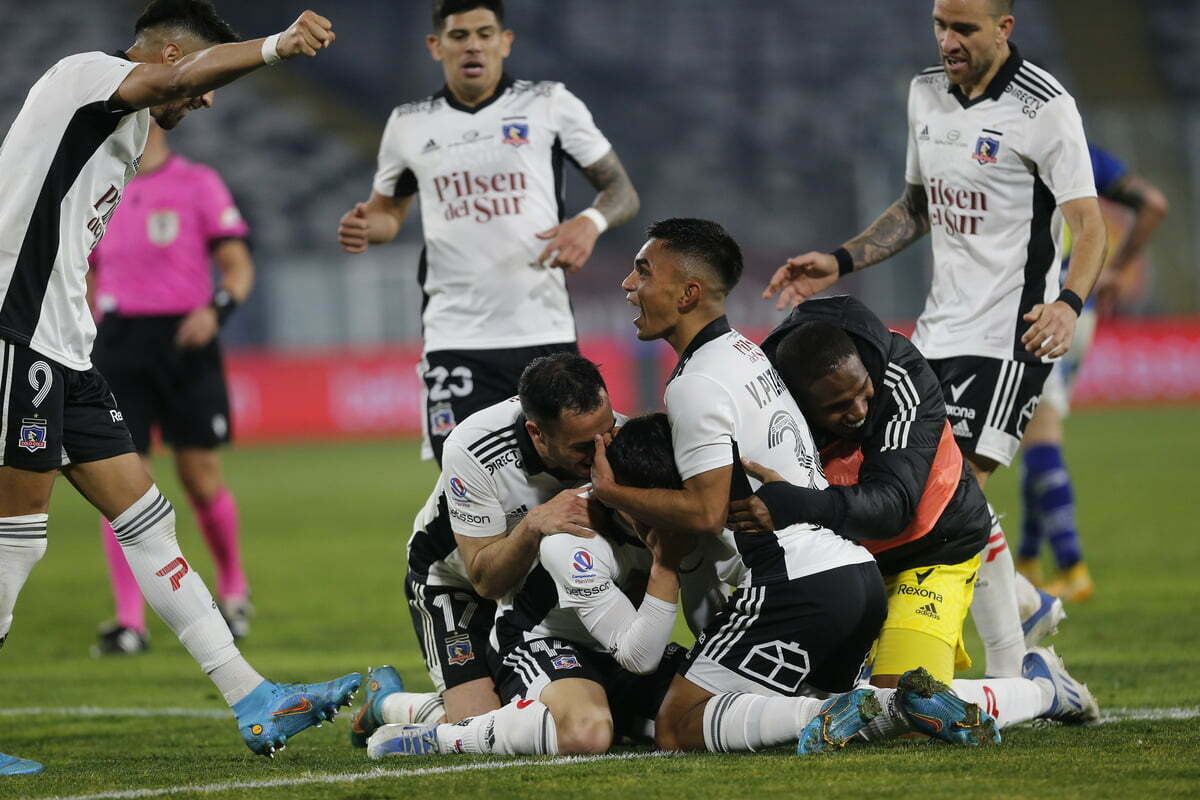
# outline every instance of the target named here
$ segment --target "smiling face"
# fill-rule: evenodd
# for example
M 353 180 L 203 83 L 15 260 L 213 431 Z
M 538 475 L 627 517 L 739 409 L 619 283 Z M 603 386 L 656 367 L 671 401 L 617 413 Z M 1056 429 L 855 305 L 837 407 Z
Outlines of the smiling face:
M 873 384 L 861 359 L 856 355 L 845 359 L 829 373 L 806 387 L 796 387 L 793 391 L 809 424 L 842 439 L 861 440 L 870 402 L 874 396 Z
M 585 479 L 589 477 L 595 451 L 595 439 L 597 435 L 605 437 L 606 443 L 610 442 L 615 424 L 615 419 L 608 393 L 602 390 L 599 406 L 595 410 L 585 412 L 563 411 L 554 422 L 541 426 L 531 420 L 526 421 L 527 431 L 548 472 L 560 478 Z
M 428 36 L 427 43 L 432 57 L 441 63 L 447 85 L 456 98 L 470 106 L 489 97 L 495 91 L 503 73 L 503 63 L 510 53 L 513 39 L 513 31 L 504 29 L 493 11 L 485 8 L 476 8 L 465 12 L 446 16 L 441 32 Z
M 933 12 L 933 27 L 941 61 L 949 81 L 965 91 L 984 88 L 983 83 L 999 66 L 999 60 L 1012 30 L 1014 19 L 1011 15 L 993 16 L 992 0 L 935 0 Z
M 634 321 L 638 338 L 644 341 L 670 337 L 680 319 L 680 305 L 688 290 L 688 277 L 678 255 L 665 247 L 662 240 L 650 238 L 636 255 L 633 269 L 622 282 L 621 287 L 626 293 L 626 299 L 634 308 Z

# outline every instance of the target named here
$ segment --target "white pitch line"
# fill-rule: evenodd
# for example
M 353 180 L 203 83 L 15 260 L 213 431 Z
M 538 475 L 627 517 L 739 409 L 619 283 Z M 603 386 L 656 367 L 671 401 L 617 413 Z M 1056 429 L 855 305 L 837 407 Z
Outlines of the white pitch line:
M 597 762 L 669 757 L 674 754 L 658 752 L 611 754 L 588 756 L 569 756 L 533 761 L 525 759 L 493 762 L 480 762 L 450 766 L 400 770 L 377 768 L 361 773 L 307 774 L 291 778 L 239 781 L 153 789 L 126 790 L 83 795 L 47 797 L 38 800 L 131 800 L 185 793 L 214 793 L 244 789 L 260 790 L 269 788 L 365 781 L 387 778 L 408 778 L 421 776 L 468 772 L 478 770 L 496 770 L 514 767 L 543 767 L 564 766 Z
M 1101 724 L 1113 722 L 1141 720 L 1185 720 L 1200 717 L 1200 708 L 1194 707 L 1174 707 L 1172 708 L 1117 708 L 1104 711 L 1101 715 Z

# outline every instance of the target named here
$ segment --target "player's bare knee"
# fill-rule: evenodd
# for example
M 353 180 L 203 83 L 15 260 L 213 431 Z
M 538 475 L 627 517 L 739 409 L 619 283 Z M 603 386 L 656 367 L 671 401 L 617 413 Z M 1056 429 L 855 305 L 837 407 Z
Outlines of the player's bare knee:
M 568 755 L 597 754 L 605 753 L 610 749 L 613 738 L 613 724 L 611 716 L 607 709 L 590 708 L 573 713 L 556 723 L 559 753 Z
M 682 749 L 679 743 L 679 739 L 674 728 L 674 719 L 666 717 L 660 713 L 655 721 L 655 743 L 657 748 L 664 751 L 678 751 Z

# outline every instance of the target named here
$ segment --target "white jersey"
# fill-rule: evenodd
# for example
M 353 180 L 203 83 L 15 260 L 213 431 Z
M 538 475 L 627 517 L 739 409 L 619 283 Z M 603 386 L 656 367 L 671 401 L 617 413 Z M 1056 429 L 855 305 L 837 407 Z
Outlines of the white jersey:
M 534 263 L 546 244 L 535 236 L 564 219 L 563 164 L 565 158 L 584 168 L 593 165 L 612 148 L 597 128 L 587 107 L 559 82 L 515 81 L 505 75 L 493 98 L 474 108 L 463 106 L 445 89 L 427 99 L 398 106 L 390 116 L 381 144 L 373 190 L 388 197 L 419 194 L 425 247 L 418 275 L 425 298 L 423 317 L 425 351 L 508 348 L 572 342 L 576 336 L 563 270 Z
M 531 509 L 548 501 L 565 489 L 584 485 L 585 481 L 563 482 L 546 471 L 526 431 L 519 399 L 514 397 L 477 412 L 458 424 L 447 438 L 443 452 L 442 471 L 435 489 L 417 516 L 409 543 L 408 568 L 416 581 L 430 586 L 451 586 L 473 591 L 454 534 L 480 538 L 502 535 L 514 529 Z
M 909 92 L 906 182 L 924 187 L 928 200 L 934 265 L 932 286 L 912 340 L 928 359 L 973 356 L 1036 361 L 1020 341 L 1029 324 L 1020 318 L 1036 304 L 1054 301 L 1059 292 L 1062 221 L 1058 206 L 1074 199 L 1097 196 L 1083 127 L 1073 99 L 1050 74 L 1022 59 L 1013 44 L 1012 53 L 983 94 L 971 101 L 950 84 L 941 66 L 927 69 L 913 80 Z
M 58 62 L 35 83 L 0 147 L 0 338 L 23 345 L 74 370 L 87 370 L 96 329 L 86 301 L 87 257 L 101 238 L 127 183 L 135 174 L 149 131 L 149 111 L 113 110 L 107 102 L 136 64 L 123 56 L 91 52 L 70 56 Z
M 791 484 L 820 489 L 828 487 L 808 425 L 782 380 L 759 347 L 731 328 L 722 316 L 699 332 L 683 353 L 665 392 L 665 403 L 671 426 L 676 465 L 683 481 L 720 467 L 734 466 L 732 492 L 735 497 L 747 497 L 760 485 L 743 471 L 738 458 L 745 457 L 773 469 Z M 819 525 L 796 524 L 771 534 L 739 534 L 726 530 L 720 536 L 735 556 L 722 565 L 721 577 L 728 582 L 743 586 L 770 584 L 790 580 L 848 565 L 872 561 L 869 551 Z

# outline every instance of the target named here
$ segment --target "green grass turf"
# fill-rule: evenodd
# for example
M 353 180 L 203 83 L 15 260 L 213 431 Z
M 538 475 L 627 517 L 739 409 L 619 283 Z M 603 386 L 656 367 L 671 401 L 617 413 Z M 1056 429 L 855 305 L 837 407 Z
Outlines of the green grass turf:
M 1090 729 L 1021 729 L 1008 732 L 1002 747 L 968 751 L 933 744 L 856 748 L 831 757 L 799 759 L 781 750 L 761 755 L 697 756 L 384 778 L 363 782 L 234 790 L 211 796 L 268 798 L 501 797 L 536 795 L 746 798 L 768 795 L 843 797 L 1168 797 L 1200 794 L 1200 741 L 1196 720 L 1118 722 Z M 259 613 L 243 652 L 260 671 L 278 680 L 316 680 L 379 663 L 394 663 L 416 689 L 428 687 L 402 595 L 404 546 L 414 517 L 435 476 L 411 442 L 384 441 L 357 445 L 247 448 L 227 453 L 227 474 L 242 507 L 245 555 Z M 1200 707 L 1200 639 L 1196 481 L 1200 474 L 1200 408 L 1084 412 L 1068 420 L 1068 454 L 1077 480 L 1086 555 L 1099 589 L 1092 602 L 1072 608 L 1055 642 L 1074 674 L 1089 683 L 1104 708 Z M 61 482 L 52 507 L 49 551 L 22 594 L 9 644 L 0 654 L 0 709 L 76 707 L 222 709 L 219 695 L 152 613 L 152 652 L 146 656 L 96 661 L 87 656 L 98 623 L 112 614 L 94 514 Z M 378 765 L 346 745 L 347 715 L 322 729 L 303 733 L 273 762 L 249 754 L 229 719 L 44 715 L 0 717 L 0 750 L 46 762 L 41 776 L 0 778 L 0 798 L 53 796 L 289 778 L 304 774 L 363 773 Z M 182 547 L 207 579 L 212 568 L 167 461 L 157 461 L 161 485 L 177 506 Z M 996 477 L 989 491 L 1015 546 L 1018 530 L 1015 469 Z M 429 757 L 385 762 L 389 770 L 460 766 L 465 759 Z M 979 671 L 983 656 L 972 630 L 968 641 Z

